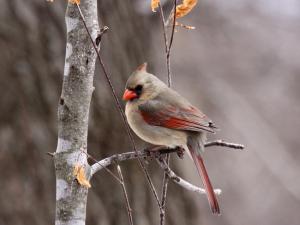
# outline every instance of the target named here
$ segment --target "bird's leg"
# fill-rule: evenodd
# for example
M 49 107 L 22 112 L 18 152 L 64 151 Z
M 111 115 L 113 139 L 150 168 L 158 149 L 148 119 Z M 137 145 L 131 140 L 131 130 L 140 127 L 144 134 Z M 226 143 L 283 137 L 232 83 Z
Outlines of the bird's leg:
M 174 149 L 176 149 L 176 152 L 179 158 L 182 159 L 183 159 L 185 151 L 186 150 L 182 147 L 180 146 L 178 146 Z

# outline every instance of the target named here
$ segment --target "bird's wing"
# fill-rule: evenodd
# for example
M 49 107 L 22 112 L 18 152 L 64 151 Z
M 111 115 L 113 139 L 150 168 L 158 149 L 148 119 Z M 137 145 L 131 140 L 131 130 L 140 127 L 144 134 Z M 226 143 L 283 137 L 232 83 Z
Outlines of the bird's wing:
M 164 100 L 156 99 L 150 100 L 145 103 L 140 105 L 139 108 L 141 114 L 143 118 L 148 124 L 156 126 L 160 126 L 172 129 L 191 131 L 199 132 L 204 131 L 214 133 L 214 128 L 216 128 L 210 119 L 198 109 L 194 107 L 190 104 L 182 104 L 181 98 L 174 100 L 171 102 L 165 99 Z

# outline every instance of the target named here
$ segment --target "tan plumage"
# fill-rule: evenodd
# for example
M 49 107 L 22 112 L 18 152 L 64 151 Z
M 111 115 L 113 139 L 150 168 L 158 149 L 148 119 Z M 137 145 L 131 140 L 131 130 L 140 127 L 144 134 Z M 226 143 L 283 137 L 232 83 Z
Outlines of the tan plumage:
M 213 213 L 220 214 L 219 206 L 201 156 L 203 151 L 207 132 L 214 132 L 214 128 L 216 128 L 210 119 L 175 91 L 169 88 L 161 81 L 156 77 L 146 71 L 147 64 L 142 64 L 132 74 L 127 81 L 126 88 L 123 98 L 127 101 L 125 111 L 129 125 L 138 136 L 145 141 L 155 145 L 161 145 L 173 148 L 179 146 L 190 152 L 207 192 L 208 199 Z

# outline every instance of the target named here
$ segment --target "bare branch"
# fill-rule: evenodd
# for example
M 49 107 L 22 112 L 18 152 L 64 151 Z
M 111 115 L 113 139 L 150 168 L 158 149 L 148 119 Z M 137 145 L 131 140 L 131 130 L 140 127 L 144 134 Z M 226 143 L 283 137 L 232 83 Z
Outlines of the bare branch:
M 141 150 L 143 151 L 132 152 L 128 152 L 120 154 L 116 154 L 99 161 L 91 166 L 90 175 L 91 178 L 95 173 L 108 166 L 115 162 L 118 163 L 124 161 L 133 159 L 137 159 L 139 157 L 148 157 L 153 156 L 149 151 Z M 167 154 L 171 152 L 169 151 L 158 151 L 155 157 L 157 159 L 158 159 L 159 164 L 163 170 L 167 173 L 168 177 L 176 183 L 181 186 L 188 190 L 195 192 L 202 193 L 200 194 L 205 194 L 205 190 L 196 186 L 191 184 L 178 176 L 171 170 L 165 162 L 159 160 L 162 154 Z M 216 194 L 220 194 L 222 190 L 216 189 Z M 174 152 L 177 150 L 173 150 Z
M 55 155 L 55 152 L 47 152 L 46 154 L 52 157 L 56 156 Z
M 132 134 L 124 112 L 120 103 L 118 99 L 115 91 L 110 78 L 110 75 L 108 74 L 99 51 L 88 29 L 86 24 L 85 19 L 82 13 L 79 5 L 77 3 L 77 7 L 80 13 L 81 18 L 83 22 L 85 28 L 93 45 L 93 47 L 96 53 L 101 66 L 101 68 L 109 85 L 117 107 L 122 118 L 122 120 L 125 126 L 126 130 L 127 133 L 133 148 L 136 153 L 138 151 L 137 150 L 134 139 Z M 143 171 L 146 177 L 151 190 L 155 198 L 159 208 L 161 211 L 161 204 L 159 200 L 159 198 L 153 183 L 144 163 L 144 162 L 140 159 L 137 153 L 137 157 L 139 164 Z
M 163 8 L 160 2 L 159 5 L 160 17 L 162 25 L 163 33 L 165 48 L 166 59 L 167 73 L 167 78 L 168 86 L 171 87 L 171 73 L 170 66 L 169 49 L 168 41 L 167 32 L 164 14 Z M 166 199 L 168 187 L 168 183 L 169 179 L 166 173 L 164 173 L 162 191 L 161 203 L 160 220 L 160 225 L 164 225 L 165 223 L 165 217 Z M 166 159 L 167 157 L 167 162 L 169 162 L 169 156 L 167 153 Z
M 170 41 L 170 44 L 168 44 L 167 30 L 167 26 L 165 20 L 163 8 L 161 4 L 162 3 L 159 3 L 159 7 L 160 15 L 163 31 L 163 35 L 165 44 L 166 62 L 167 70 L 167 74 L 168 86 L 171 87 L 172 79 L 171 75 L 170 56 L 170 51 L 172 46 L 174 35 L 175 28 L 176 12 L 176 4 L 177 4 L 176 0 L 174 0 L 174 6 L 173 11 L 175 12 L 174 15 L 174 19 L 173 24 Z M 165 223 L 165 212 L 168 186 L 168 182 L 169 180 L 168 176 L 165 172 L 164 174 L 163 181 L 162 194 L 161 201 L 162 209 L 160 213 L 160 225 L 164 225 Z M 166 155 L 167 165 L 169 165 L 169 160 L 170 158 L 169 154 Z
M 164 42 L 165 46 L 166 62 L 167 70 L 168 86 L 171 87 L 172 80 L 171 77 L 170 58 L 170 49 L 171 45 L 168 44 L 168 41 L 167 32 L 165 19 L 162 5 L 159 2 L 159 9 L 160 15 L 163 31 Z M 172 33 L 172 37 L 174 34 L 172 31 Z M 173 37 L 172 38 L 171 40 L 173 40 Z
M 192 184 L 183 179 L 174 173 L 169 167 L 164 160 L 158 159 L 157 161 L 158 163 L 161 167 L 168 175 L 170 179 L 182 187 L 190 191 L 197 192 L 201 194 L 206 194 L 206 193 L 205 189 L 203 189 Z M 220 195 L 221 193 L 221 189 L 214 189 L 215 194 Z
M 127 212 L 128 214 L 129 224 L 132 225 L 133 225 L 132 210 L 129 203 L 129 199 L 127 194 L 125 185 L 124 180 L 121 169 L 119 165 L 117 165 L 117 168 L 118 172 L 121 182 L 121 184 L 123 192 L 125 199 Z
M 191 184 L 178 176 L 172 171 L 164 160 L 161 160 L 161 155 L 168 154 L 173 152 L 177 152 L 177 149 L 173 149 L 165 148 L 167 149 L 158 151 L 154 154 L 146 150 L 137 151 L 133 152 L 128 152 L 120 154 L 116 154 L 101 160 L 92 165 L 90 171 L 90 177 L 92 177 L 95 173 L 108 166 L 115 162 L 117 163 L 128 160 L 149 157 L 153 157 L 158 159 L 160 165 L 164 170 L 167 174 L 169 178 L 181 186 L 191 191 L 202 193 L 205 193 L 205 190 L 196 186 Z M 218 141 L 207 142 L 204 147 L 218 146 L 231 148 L 236 149 L 243 149 L 244 147 L 243 145 L 239 144 L 226 142 L 222 140 L 216 140 Z M 221 190 L 219 189 L 215 189 L 216 194 L 220 194 Z
M 165 173 L 167 174 L 169 178 L 179 185 L 186 189 L 191 191 L 200 193 L 205 195 L 205 190 L 194 185 L 181 178 L 172 171 L 164 160 L 160 160 L 162 155 L 171 153 L 177 151 L 177 149 L 171 149 L 167 148 L 166 150 L 157 151 L 155 155 L 150 153 L 150 152 L 145 150 L 133 152 L 128 152 L 120 154 L 116 154 L 101 160 L 92 165 L 90 171 L 90 177 L 92 177 L 95 173 L 108 166 L 115 162 L 119 162 L 134 159 L 154 156 L 157 160 L 162 169 L 164 169 Z M 218 141 L 207 142 L 204 147 L 218 146 L 231 148 L 236 149 L 243 149 L 244 147 L 243 145 L 239 144 L 226 142 L 222 140 L 216 140 Z M 221 194 L 221 189 L 215 189 L 215 194 Z M 161 210 L 161 214 L 164 213 L 164 210 Z M 161 209 L 165 209 L 162 206 Z
M 90 177 L 92 177 L 95 173 L 108 166 L 115 162 L 119 162 L 132 159 L 137 159 L 138 157 L 143 158 L 141 157 L 146 157 L 150 156 L 149 152 L 145 151 L 139 151 L 135 152 L 128 152 L 120 154 L 116 154 L 101 160 L 92 165 L 90 171 Z
M 109 30 L 109 27 L 105 26 L 104 27 L 100 29 L 100 32 L 95 40 L 95 42 L 98 47 L 98 50 L 100 53 L 101 47 L 102 36 Z
M 103 167 L 103 166 L 99 164 L 100 167 L 104 169 L 114 178 L 121 184 L 122 182 L 111 170 L 106 167 Z M 82 153 L 86 155 L 87 155 L 88 158 L 93 160 L 96 163 L 94 164 L 98 164 L 98 161 L 84 150 L 85 149 L 81 149 Z M 91 178 L 91 173 L 88 173 L 87 176 L 90 181 Z
M 245 148 L 245 146 L 241 144 L 232 143 L 226 142 L 222 140 L 215 140 L 217 141 L 207 142 L 205 145 L 205 147 L 218 146 L 222 147 L 226 147 L 234 149 L 239 149 L 241 150 Z
M 160 157 L 162 155 L 170 153 L 177 152 L 177 149 L 173 149 L 167 148 L 166 149 L 158 151 L 156 155 L 155 155 L 150 152 L 146 150 L 144 150 L 133 152 L 129 152 L 118 154 L 116 154 L 96 162 L 91 166 L 90 173 L 90 177 L 91 177 L 97 172 L 106 167 L 110 165 L 114 162 L 119 162 L 133 159 L 149 157 L 153 156 L 156 158 Z M 230 148 L 237 149 L 242 149 L 245 147 L 241 144 L 233 143 L 226 142 L 222 140 L 218 140 L 214 141 L 205 143 L 205 147 L 217 146 Z
M 165 223 L 165 215 L 166 209 L 167 193 L 168 187 L 169 177 L 167 173 L 168 172 L 164 172 L 163 181 L 161 201 L 162 209 L 160 216 L 160 225 L 164 225 Z M 169 165 L 170 156 L 168 153 L 166 156 L 167 165 Z
M 170 58 L 170 53 L 174 37 L 176 22 L 176 14 L 177 0 L 174 0 L 174 6 L 173 11 L 174 13 L 173 17 L 172 32 L 171 30 L 170 44 L 169 44 L 167 57 Z M 164 25 L 167 26 L 167 24 Z M 171 13 L 170 16 L 172 15 Z

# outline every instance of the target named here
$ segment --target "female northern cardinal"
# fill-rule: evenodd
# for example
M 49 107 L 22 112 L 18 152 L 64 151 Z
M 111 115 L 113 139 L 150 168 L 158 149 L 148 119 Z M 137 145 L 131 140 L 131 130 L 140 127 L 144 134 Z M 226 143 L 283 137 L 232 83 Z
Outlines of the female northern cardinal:
M 127 102 L 125 111 L 129 125 L 140 138 L 152 144 L 166 146 L 171 148 L 180 147 L 189 150 L 205 187 L 209 203 L 214 214 L 220 214 L 219 206 L 212 186 L 201 156 L 204 150 L 204 145 L 206 138 L 206 132 L 214 133 L 214 128 L 216 128 L 210 119 L 185 99 L 176 92 L 168 87 L 156 77 L 146 71 L 147 64 L 145 63 L 137 68 L 128 79 L 123 97 Z

